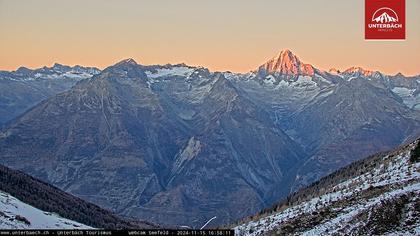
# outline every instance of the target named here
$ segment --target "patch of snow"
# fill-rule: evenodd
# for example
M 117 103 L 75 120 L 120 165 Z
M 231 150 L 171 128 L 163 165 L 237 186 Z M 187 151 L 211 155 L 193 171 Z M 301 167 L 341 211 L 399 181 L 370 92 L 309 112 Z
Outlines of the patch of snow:
M 246 80 L 250 78 L 249 72 L 248 74 L 244 74 L 228 72 L 223 72 L 224 77 L 228 80 L 233 81 Z
M 329 84 L 331 84 L 331 82 L 323 77 L 323 76 L 316 75 L 316 77 L 319 81 Z
M 189 76 L 194 72 L 195 68 L 188 67 L 184 66 L 173 66 L 175 67 L 167 68 L 158 68 L 156 72 L 146 71 L 146 75 L 150 78 L 157 78 L 169 76 Z
M 417 108 L 417 107 L 420 103 L 420 95 L 414 96 L 415 89 L 410 89 L 403 87 L 394 87 L 391 91 L 402 99 L 404 104 L 413 109 L 413 108 Z M 418 108 L 419 110 L 420 108 L 420 106 L 418 106 Z
M 274 84 L 276 81 L 277 80 L 273 77 L 275 76 L 269 75 L 264 79 L 265 84 L 271 85 L 275 85 Z
M 315 85 L 317 84 L 313 81 L 311 76 L 299 76 L 296 82 L 294 82 L 291 84 L 303 86 L 308 85 Z
M 92 227 L 70 220 L 61 217 L 54 213 L 45 212 L 20 201 L 16 198 L 7 193 L 0 191 L 0 229 L 92 229 Z M 19 220 L 20 217 L 23 217 L 29 221 L 25 223 L 24 220 Z
M 84 79 L 92 77 L 94 74 L 95 76 L 95 74 L 84 72 L 80 73 L 72 72 L 74 71 L 69 71 L 65 73 L 60 77 L 63 77 L 75 79 Z

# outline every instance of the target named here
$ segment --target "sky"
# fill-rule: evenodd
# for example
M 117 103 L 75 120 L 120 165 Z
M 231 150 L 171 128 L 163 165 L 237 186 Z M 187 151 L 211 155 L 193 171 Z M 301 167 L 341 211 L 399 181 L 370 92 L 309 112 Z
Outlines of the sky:
M 364 0 L 167 0 L 0 0 L 0 70 L 14 70 L 21 66 L 36 68 L 57 64 L 93 66 L 103 68 L 127 58 L 132 58 L 140 64 L 168 64 L 185 63 L 190 65 L 203 66 L 215 71 L 247 72 L 254 69 L 286 48 L 291 50 L 304 62 L 325 70 L 332 68 L 342 70 L 353 66 L 357 66 L 390 74 L 401 72 L 406 75 L 420 75 L 420 0 L 406 0 L 407 39 L 403 41 L 364 41 Z

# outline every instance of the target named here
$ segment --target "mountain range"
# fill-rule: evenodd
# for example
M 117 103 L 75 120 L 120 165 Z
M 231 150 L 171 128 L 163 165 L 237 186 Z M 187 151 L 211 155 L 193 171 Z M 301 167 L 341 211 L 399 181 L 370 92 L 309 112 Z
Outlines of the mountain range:
M 45 67 L 33 70 L 23 67 L 11 72 L 7 71 L 0 71 L 0 126 L 20 115 L 33 106 L 41 101 L 50 97 L 60 92 L 67 90 L 73 86 L 77 81 L 88 78 L 100 72 L 98 68 L 76 66 L 70 67 L 55 63 L 52 67 Z
M 401 74 L 390 76 L 356 67 L 340 72 L 336 70 L 324 71 L 303 62 L 289 50 L 284 50 L 253 71 L 244 74 L 228 72 L 212 72 L 205 68 L 185 65 L 140 65 L 132 59 L 126 59 L 101 71 L 94 68 L 56 66 L 35 70 L 24 69 L 0 73 L 0 90 L 8 96 L 0 102 L 3 113 L 8 115 L 1 118 L 4 125 L 0 133 L 0 163 L 12 168 L 24 171 L 65 191 L 110 210 L 121 216 L 145 220 L 163 225 L 199 227 L 212 217 L 217 217 L 208 227 L 229 223 L 257 212 L 291 193 L 348 164 L 374 153 L 391 149 L 403 143 L 418 138 L 420 134 L 420 76 L 406 77 Z M 55 76 L 37 76 L 41 69 Z M 37 86 L 49 92 L 40 92 L 29 89 Z

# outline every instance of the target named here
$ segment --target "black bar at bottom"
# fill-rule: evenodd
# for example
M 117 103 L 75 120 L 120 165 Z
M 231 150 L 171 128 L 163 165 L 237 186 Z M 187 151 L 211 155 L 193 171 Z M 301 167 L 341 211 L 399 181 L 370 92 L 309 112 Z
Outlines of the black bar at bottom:
M 37 235 L 52 236 L 80 236 L 84 235 L 93 236 L 105 236 L 118 235 L 141 236 L 233 236 L 235 231 L 231 230 L 218 229 L 216 230 L 176 230 L 165 230 L 160 230 L 0 230 L 0 236 L 20 236 L 18 235 L 27 236 Z

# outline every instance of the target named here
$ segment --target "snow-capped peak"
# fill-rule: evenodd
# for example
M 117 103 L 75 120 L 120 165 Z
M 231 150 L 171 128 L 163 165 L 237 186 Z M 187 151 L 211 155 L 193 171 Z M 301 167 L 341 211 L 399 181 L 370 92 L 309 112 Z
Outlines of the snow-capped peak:
M 368 76 L 372 76 L 375 72 L 370 70 L 366 70 L 360 67 L 353 67 L 349 68 L 342 73 L 349 74 L 358 74 L 368 77 Z
M 314 67 L 308 64 L 302 63 L 297 56 L 293 54 L 290 50 L 287 49 L 282 51 L 276 56 L 271 59 L 259 67 L 259 71 L 263 70 L 267 73 L 271 74 L 272 73 L 279 73 L 285 75 L 303 75 L 314 76 Z
M 57 72 L 63 72 L 68 71 L 72 69 L 70 66 L 63 65 L 58 63 L 54 63 L 54 64 L 50 69 Z

